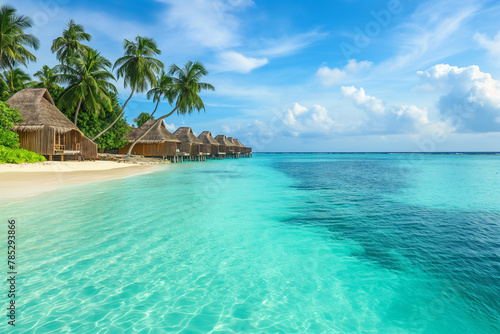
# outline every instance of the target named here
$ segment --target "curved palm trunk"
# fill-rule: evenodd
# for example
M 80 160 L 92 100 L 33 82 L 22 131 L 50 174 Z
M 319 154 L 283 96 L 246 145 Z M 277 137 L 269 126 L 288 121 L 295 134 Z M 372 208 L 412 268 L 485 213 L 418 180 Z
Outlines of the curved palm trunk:
M 122 108 L 120 113 L 116 119 L 107 127 L 93 138 L 92 137 L 92 141 L 96 140 L 99 137 L 104 133 L 110 129 L 122 116 L 124 112 L 124 110 L 127 104 L 133 95 L 135 91 L 135 88 L 133 88 L 131 93 L 130 95 L 124 104 Z
M 133 148 L 136 144 L 139 141 L 143 138 L 156 126 L 164 119 L 172 115 L 178 108 L 178 106 L 176 106 L 169 114 L 162 116 L 156 120 L 156 121 L 149 129 L 148 128 L 144 134 L 143 134 L 133 142 L 130 146 L 128 150 L 125 158 L 128 159 L 129 159 Z
M 77 119 L 79 111 L 81 105 L 82 99 L 79 99 L 79 100 L 76 111 L 74 121 L 75 127 L 77 123 Z
M 152 118 L 156 111 L 159 105 L 160 101 L 158 100 L 155 108 L 153 112 L 151 113 L 150 118 Z

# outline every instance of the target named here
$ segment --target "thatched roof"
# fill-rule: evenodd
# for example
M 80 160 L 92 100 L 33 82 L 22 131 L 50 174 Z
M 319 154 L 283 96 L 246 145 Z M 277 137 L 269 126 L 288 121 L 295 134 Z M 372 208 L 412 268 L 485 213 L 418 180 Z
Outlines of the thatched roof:
M 175 136 L 183 143 L 199 144 L 203 144 L 203 142 L 198 139 L 194 134 L 191 128 L 189 127 L 179 127 L 174 133 Z
M 228 137 L 227 140 L 230 144 L 230 146 L 237 146 L 235 142 L 233 141 L 233 137 Z
M 237 146 L 243 148 L 247 148 L 238 140 L 240 139 L 233 139 L 233 141 L 236 145 Z
M 205 144 L 209 144 L 218 146 L 220 145 L 212 136 L 210 131 L 203 131 L 198 137 L 199 140 Z
M 225 135 L 217 135 L 215 138 L 220 145 L 229 146 L 234 146 L 234 145 L 230 143 L 227 139 Z
M 172 133 L 167 130 L 163 120 L 154 126 L 154 128 L 149 131 L 147 135 L 138 142 L 144 144 L 151 144 L 167 142 L 172 142 L 181 143 Z M 131 142 L 137 139 L 149 129 L 158 120 L 150 119 L 137 128 L 133 130 L 127 135 L 126 140 Z
M 64 133 L 73 130 L 81 132 L 55 105 L 47 89 L 43 88 L 39 89 L 24 89 L 16 93 L 6 101 L 13 108 L 19 109 L 24 120 L 17 125 L 13 130 L 20 131 L 35 131 L 41 129 L 46 126 L 52 128 L 57 133 Z

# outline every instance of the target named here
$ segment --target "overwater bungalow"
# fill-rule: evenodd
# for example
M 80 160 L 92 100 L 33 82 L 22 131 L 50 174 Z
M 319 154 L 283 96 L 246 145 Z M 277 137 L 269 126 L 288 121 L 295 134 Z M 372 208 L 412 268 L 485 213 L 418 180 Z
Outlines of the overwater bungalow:
M 252 149 L 243 145 L 239 140 L 240 139 L 234 139 L 233 141 L 239 148 L 240 146 L 241 151 L 240 151 L 242 155 L 246 157 L 250 157 L 251 155 Z
M 23 119 L 13 130 L 19 134 L 20 147 L 37 153 L 44 156 L 51 161 L 56 157 L 62 161 L 65 159 L 93 159 L 97 158 L 97 145 L 84 135 L 56 106 L 48 90 L 44 88 L 38 89 L 24 89 L 16 93 L 6 101 L 11 107 L 19 110 Z
M 220 144 L 219 148 L 219 152 L 221 153 L 225 153 L 227 155 L 232 155 L 234 152 L 232 145 L 227 139 L 225 135 L 217 135 L 215 138 L 216 141 Z
M 219 148 L 220 144 L 213 138 L 210 131 L 203 131 L 198 137 L 198 138 L 203 144 L 201 145 L 201 149 L 202 153 L 205 153 L 212 156 L 212 158 L 218 157 L 219 155 Z
M 241 153 L 241 148 L 237 146 L 233 139 L 233 137 L 228 137 L 227 140 L 229 142 L 236 157 Z
M 179 139 L 181 143 L 180 148 L 181 153 L 184 152 L 188 154 L 191 161 L 196 159 L 201 160 L 200 155 L 201 157 L 201 145 L 204 143 L 198 139 L 194 134 L 190 127 L 179 127 L 173 134 Z
M 155 125 L 156 120 L 150 119 L 138 128 L 134 128 L 125 138 L 130 143 L 119 150 L 119 154 L 126 154 L 132 142 L 141 136 L 152 126 L 154 126 L 154 128 L 150 130 L 146 136 L 136 143 L 132 150 L 132 154 L 137 155 L 142 155 L 146 157 L 160 157 L 175 160 L 177 149 L 179 149 L 181 144 L 180 140 L 170 132 L 167 129 L 163 120 Z

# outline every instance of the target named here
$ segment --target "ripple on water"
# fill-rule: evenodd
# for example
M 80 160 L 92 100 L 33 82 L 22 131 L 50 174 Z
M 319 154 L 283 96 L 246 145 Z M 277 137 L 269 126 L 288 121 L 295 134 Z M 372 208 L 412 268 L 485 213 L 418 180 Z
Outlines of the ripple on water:
M 296 333 L 409 332 L 413 333 L 498 332 L 499 288 L 498 264 L 500 205 L 494 191 L 500 185 L 495 173 L 497 162 L 489 158 L 461 156 L 459 162 L 444 156 L 409 160 L 405 156 L 341 155 L 308 155 L 306 160 L 296 155 L 268 155 L 248 159 L 177 165 L 161 172 L 130 178 L 61 189 L 41 197 L 0 205 L 1 210 L 19 221 L 18 239 L 21 246 L 19 324 L 15 331 L 27 333 L 109 333 L 132 332 L 226 333 L 239 332 Z M 460 175 L 474 175 L 464 183 Z M 477 195 L 472 201 L 466 194 L 472 191 Z M 482 176 L 473 173 L 480 164 Z M 446 199 L 442 191 L 453 193 Z

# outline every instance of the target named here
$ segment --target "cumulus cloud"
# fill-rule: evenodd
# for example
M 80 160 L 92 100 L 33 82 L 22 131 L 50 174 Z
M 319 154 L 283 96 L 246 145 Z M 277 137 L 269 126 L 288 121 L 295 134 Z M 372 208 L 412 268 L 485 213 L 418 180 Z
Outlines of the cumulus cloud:
M 353 86 L 347 87 L 342 85 L 341 90 L 343 96 L 348 98 L 358 107 L 364 110 L 372 112 L 378 114 L 383 114 L 385 111 L 385 107 L 382 101 L 372 96 L 367 95 L 362 87 L 358 89 Z
M 450 119 L 457 128 L 465 131 L 484 132 L 500 130 L 500 84 L 487 73 L 481 72 L 478 66 L 474 65 L 466 67 L 451 66 L 447 64 L 440 64 L 432 67 L 425 71 L 419 71 L 418 74 L 422 82 L 429 88 L 434 88 L 437 92 L 442 93 L 436 105 L 443 117 Z
M 330 68 L 327 66 L 323 66 L 319 68 L 316 74 L 322 84 L 326 86 L 331 86 L 335 84 L 339 84 L 346 81 L 351 75 L 356 74 L 362 71 L 371 67 L 372 63 L 368 61 L 363 61 L 359 62 L 355 59 L 352 59 L 348 61 L 348 63 L 343 69 L 337 68 Z
M 280 130 L 281 133 L 294 136 L 305 135 L 313 136 L 320 135 L 330 132 L 336 128 L 336 123 L 331 114 L 324 106 L 318 105 L 314 105 L 309 108 L 303 106 L 298 103 L 294 103 L 291 108 L 288 108 L 281 116 L 281 120 L 282 124 Z
M 481 47 L 487 50 L 489 55 L 494 58 L 495 58 L 500 61 L 500 30 L 493 39 L 488 38 L 488 36 L 484 34 L 480 33 L 476 33 L 474 37 Z
M 300 115 L 308 111 L 308 109 L 295 102 L 292 107 L 292 110 L 295 115 Z
M 222 52 L 218 57 L 219 63 L 215 66 L 217 70 L 222 71 L 232 71 L 242 73 L 248 73 L 255 69 L 263 66 L 268 63 L 268 59 L 264 58 L 256 59 L 258 58 L 246 57 L 238 52 L 232 51 Z
M 360 110 L 364 112 L 363 122 L 358 124 L 357 131 L 361 133 L 394 134 L 402 133 L 415 134 L 425 134 L 432 133 L 447 134 L 453 131 L 453 128 L 449 122 L 438 119 L 431 120 L 427 109 L 418 107 L 414 105 L 393 106 L 387 107 L 382 100 L 366 94 L 365 90 L 361 87 L 357 88 L 353 86 L 347 87 L 343 86 L 341 89 L 342 95 L 347 98 Z
M 425 108 L 420 108 L 414 105 L 405 105 L 398 108 L 392 108 L 392 115 L 397 116 L 393 125 L 401 130 L 400 132 L 406 132 L 418 134 L 430 134 L 435 135 L 437 134 L 441 137 L 449 134 L 454 131 L 454 128 L 449 121 L 438 120 L 432 121 L 429 118 L 429 111 Z
M 283 121 L 284 124 L 288 126 L 295 126 L 297 123 L 297 117 L 302 115 L 308 112 L 307 108 L 295 102 L 292 107 L 287 110 L 284 114 Z

